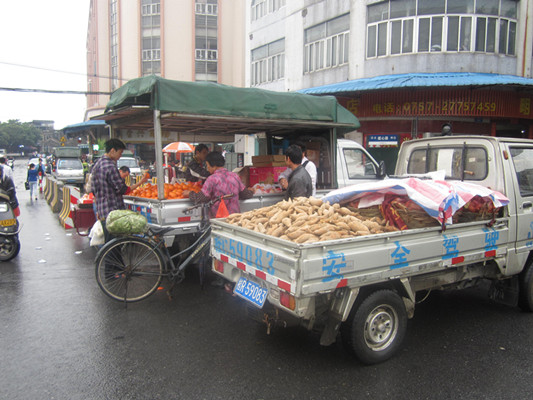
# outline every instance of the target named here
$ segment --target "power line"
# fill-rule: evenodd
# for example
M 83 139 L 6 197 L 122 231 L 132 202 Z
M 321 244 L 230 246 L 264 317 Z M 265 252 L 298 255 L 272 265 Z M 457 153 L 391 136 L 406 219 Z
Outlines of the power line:
M 41 70 L 60 73 L 64 73 L 68 74 L 85 76 L 87 78 L 116 79 L 112 77 L 101 75 L 91 74 L 76 72 L 60 70 L 56 69 L 40 67 L 22 64 L 12 63 L 10 62 L 0 61 L 0 64 L 26 68 Z M 119 80 L 124 81 L 130 80 L 125 78 L 115 78 Z
M 70 94 L 93 95 L 111 95 L 111 92 L 105 92 L 85 91 L 81 91 L 59 90 L 37 89 L 17 88 L 10 88 L 0 87 L 0 91 L 22 92 L 23 93 L 27 92 L 36 93 L 62 94 Z

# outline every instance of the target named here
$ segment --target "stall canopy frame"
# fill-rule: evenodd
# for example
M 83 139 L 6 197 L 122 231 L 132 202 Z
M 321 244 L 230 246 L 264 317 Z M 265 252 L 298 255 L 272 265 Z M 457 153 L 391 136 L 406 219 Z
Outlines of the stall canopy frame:
M 114 92 L 107 105 L 105 113 L 91 118 L 95 120 L 103 120 L 114 127 L 123 129 L 146 130 L 154 129 L 153 110 L 161 111 L 161 129 L 189 133 L 239 133 L 274 132 L 293 129 L 313 129 L 336 128 L 344 130 L 356 130 L 360 125 L 358 120 L 350 111 L 339 105 L 334 96 L 315 96 L 298 93 L 277 92 L 254 88 L 240 88 L 207 82 L 186 82 L 170 80 L 155 76 L 149 76 L 131 80 Z
M 340 105 L 333 96 L 315 96 L 299 93 L 277 92 L 254 88 L 238 88 L 210 82 L 191 82 L 175 81 L 155 76 L 149 76 L 131 80 L 111 94 L 110 100 L 107 105 L 105 113 L 91 118 L 93 120 L 103 120 L 114 129 L 153 130 L 156 155 L 156 168 L 157 176 L 163 176 L 161 131 L 176 131 L 180 133 L 231 134 L 246 134 L 262 132 L 278 133 L 302 130 L 332 129 L 337 136 L 338 131 L 351 131 L 361 127 L 358 119 L 349 111 Z M 162 180 L 158 179 L 158 200 L 164 200 L 164 188 Z

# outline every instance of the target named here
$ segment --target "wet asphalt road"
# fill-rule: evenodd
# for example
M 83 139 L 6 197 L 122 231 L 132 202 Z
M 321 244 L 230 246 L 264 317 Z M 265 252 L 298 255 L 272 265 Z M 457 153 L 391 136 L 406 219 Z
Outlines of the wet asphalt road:
M 409 321 L 407 337 L 400 354 L 382 365 L 364 367 L 344 352 L 341 343 L 321 348 L 318 335 L 297 328 L 279 330 L 268 336 L 263 327 L 246 318 L 237 299 L 214 287 L 201 290 L 193 270 L 170 302 L 162 290 L 143 302 L 125 306 L 107 298 L 99 289 L 95 281 L 93 263 L 95 252 L 89 247 L 88 239 L 64 230 L 43 199 L 31 202 L 24 188 L 21 168 L 15 171 L 22 212 L 21 253 L 13 261 L 0 264 L 0 399 L 367 399 L 532 399 L 533 392 L 533 314 L 522 313 L 518 309 L 490 303 L 482 289 L 433 294 L 417 307 L 414 319 Z

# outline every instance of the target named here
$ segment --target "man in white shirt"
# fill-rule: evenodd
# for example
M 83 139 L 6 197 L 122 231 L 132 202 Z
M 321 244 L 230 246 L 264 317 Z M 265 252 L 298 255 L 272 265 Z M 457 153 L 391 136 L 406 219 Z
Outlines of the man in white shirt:
M 4 172 L 4 176 L 11 178 L 13 181 L 13 172 L 11 167 L 6 164 L 6 159 L 4 156 L 0 156 L 0 164 L 2 167 Z
M 306 146 L 298 142 L 298 146 L 302 149 L 303 156 L 301 165 L 304 167 L 311 177 L 313 190 L 312 196 L 315 196 L 316 192 L 317 168 L 315 164 L 306 157 Z M 288 186 L 288 179 L 292 171 L 289 167 L 281 173 L 278 178 L 278 181 L 283 189 L 286 190 Z

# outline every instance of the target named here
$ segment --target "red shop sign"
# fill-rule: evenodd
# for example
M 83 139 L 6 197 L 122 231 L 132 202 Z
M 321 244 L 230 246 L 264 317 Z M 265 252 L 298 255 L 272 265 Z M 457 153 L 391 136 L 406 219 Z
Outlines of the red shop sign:
M 518 93 L 490 90 L 446 89 L 444 90 L 410 91 L 404 90 L 363 93 L 357 98 L 338 98 L 338 102 L 358 117 L 388 117 L 411 116 L 469 116 L 484 117 L 533 118 L 532 108 L 533 96 Z

